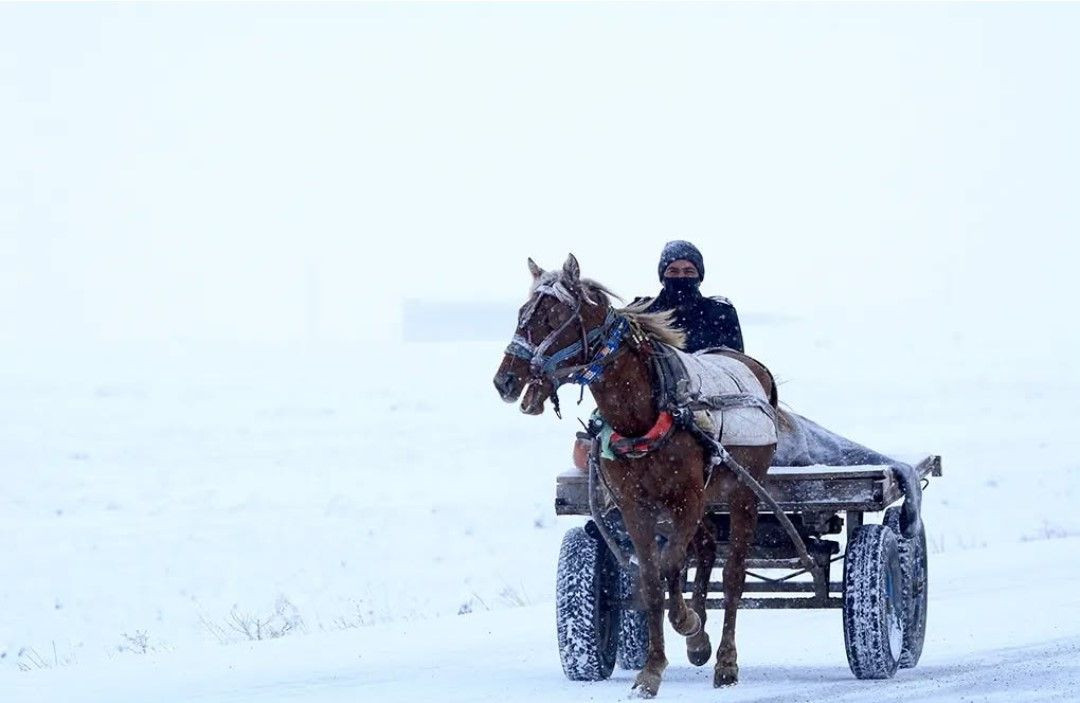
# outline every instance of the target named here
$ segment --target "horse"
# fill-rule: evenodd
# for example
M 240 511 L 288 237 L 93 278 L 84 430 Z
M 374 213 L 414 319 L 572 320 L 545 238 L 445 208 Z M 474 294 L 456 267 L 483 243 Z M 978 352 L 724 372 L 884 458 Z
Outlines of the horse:
M 688 427 L 677 423 L 666 432 L 663 441 L 641 451 L 600 461 L 599 472 L 621 514 L 640 568 L 640 597 L 646 613 L 649 641 L 646 660 L 630 691 L 644 699 L 656 696 L 667 661 L 664 650 L 663 615 L 665 583 L 670 603 L 668 618 L 675 631 L 686 638 L 688 659 L 701 667 L 711 659 L 711 643 L 704 628 L 708 585 L 717 554 L 716 542 L 703 519 L 708 502 L 720 499 L 730 505 L 730 550 L 723 566 L 724 613 L 723 634 L 717 651 L 713 682 L 718 687 L 737 684 L 738 670 L 735 630 L 737 610 L 745 586 L 747 557 L 756 530 L 758 504 L 753 492 L 721 465 L 713 469 L 710 452 Z M 651 437 L 664 419 L 655 391 L 653 357 L 660 346 L 683 347 L 685 335 L 673 325 L 671 313 L 647 313 L 642 304 L 614 309 L 610 299 L 618 297 L 600 283 L 581 277 L 578 261 L 571 253 L 561 270 L 545 271 L 528 259 L 532 282 L 527 300 L 520 310 L 515 336 L 492 380 L 504 402 L 513 403 L 521 396 L 521 412 L 539 416 L 550 399 L 558 413 L 558 387 L 569 380 L 589 387 L 602 418 L 623 438 Z M 769 470 L 776 444 L 761 446 L 725 446 L 730 456 L 760 482 Z M 746 365 L 761 384 L 774 411 L 778 389 L 767 367 L 736 351 L 722 351 Z M 696 573 L 689 606 L 684 598 L 687 558 L 692 549 L 696 557 Z M 628 331 L 619 339 L 612 339 L 615 327 Z M 657 538 L 662 533 L 666 540 L 661 548 Z

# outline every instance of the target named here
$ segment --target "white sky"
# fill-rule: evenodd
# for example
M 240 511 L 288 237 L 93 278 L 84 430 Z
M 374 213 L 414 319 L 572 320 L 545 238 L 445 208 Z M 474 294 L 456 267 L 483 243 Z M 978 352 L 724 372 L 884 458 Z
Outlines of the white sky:
M 1036 320 L 1051 335 L 1057 315 L 1080 300 L 1075 266 L 1080 252 L 1080 6 L 979 4 L 589 5 L 271 5 L 192 4 L 0 5 L 0 340 L 36 342 L 165 339 L 303 339 L 309 332 L 308 306 L 315 297 L 319 339 L 396 338 L 402 297 L 519 301 L 527 285 L 526 256 L 553 267 L 574 250 L 586 273 L 629 295 L 655 292 L 656 257 L 666 239 L 690 238 L 706 253 L 706 292 L 729 295 L 742 311 L 804 315 L 839 309 L 904 309 L 957 320 L 1002 313 Z

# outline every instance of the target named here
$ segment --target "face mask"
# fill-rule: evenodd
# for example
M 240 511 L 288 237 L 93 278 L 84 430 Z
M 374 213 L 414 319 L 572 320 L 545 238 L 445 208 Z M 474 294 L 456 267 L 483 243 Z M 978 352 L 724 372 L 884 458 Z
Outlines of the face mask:
M 689 300 L 697 296 L 700 282 L 698 278 L 670 277 L 664 279 L 664 289 L 676 304 L 680 304 Z

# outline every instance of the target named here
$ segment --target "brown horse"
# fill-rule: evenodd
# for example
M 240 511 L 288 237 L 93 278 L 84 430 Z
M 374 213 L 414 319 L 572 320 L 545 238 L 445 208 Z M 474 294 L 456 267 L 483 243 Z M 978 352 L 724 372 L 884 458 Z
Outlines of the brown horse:
M 677 425 L 661 446 L 640 458 L 603 459 L 599 471 L 622 515 L 640 567 L 640 593 L 647 615 L 649 646 L 646 661 L 631 690 L 646 698 L 656 695 L 666 663 L 663 640 L 664 584 L 670 599 L 669 620 L 676 631 L 686 637 L 690 662 L 701 666 L 710 660 L 711 644 L 704 630 L 708 585 L 716 554 L 716 543 L 702 521 L 707 502 L 722 499 L 731 506 L 730 552 L 724 563 L 725 620 L 714 673 L 714 686 L 734 685 L 738 678 L 735 627 L 737 609 L 745 583 L 745 564 L 757 523 L 757 499 L 731 472 L 719 467 L 707 482 L 710 454 L 690 431 Z M 557 404 L 557 387 L 569 379 L 589 386 L 601 415 L 619 435 L 633 439 L 647 435 L 662 415 L 655 396 L 652 358 L 654 345 L 682 346 L 683 334 L 672 326 L 669 313 L 648 314 L 639 307 L 612 309 L 608 290 L 596 282 L 581 278 L 577 260 L 571 254 L 560 271 L 545 272 L 529 259 L 533 280 L 529 298 L 521 310 L 515 336 L 493 381 L 504 401 L 514 403 L 525 390 L 520 409 L 527 414 L 541 414 L 548 398 Z M 760 482 L 769 468 L 775 446 L 727 446 L 731 456 Z M 615 351 L 597 361 L 606 346 L 602 336 L 614 320 L 625 320 L 635 332 L 617 344 Z M 738 353 L 724 351 L 744 362 L 759 380 L 775 409 L 776 388 L 767 368 Z M 692 547 L 698 559 L 690 606 L 683 598 L 687 556 Z M 599 377 L 582 376 L 583 369 L 601 370 Z M 663 534 L 667 538 L 661 549 L 656 538 Z

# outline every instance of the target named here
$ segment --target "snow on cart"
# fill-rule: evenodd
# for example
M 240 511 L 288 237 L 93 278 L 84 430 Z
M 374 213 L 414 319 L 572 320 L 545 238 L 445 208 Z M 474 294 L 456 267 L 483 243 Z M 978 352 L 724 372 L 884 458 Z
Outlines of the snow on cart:
M 898 667 L 913 668 L 920 658 L 926 626 L 928 577 L 925 529 L 909 539 L 900 534 L 900 505 L 905 495 L 893 464 L 833 466 L 772 466 L 763 487 L 772 500 L 759 502 L 760 513 L 748 567 L 745 594 L 738 607 L 751 609 L 842 608 L 848 665 L 858 679 L 890 678 Z M 558 562 L 557 613 L 560 654 L 564 672 L 572 680 L 597 680 L 609 677 L 616 662 L 625 669 L 641 669 L 649 640 L 637 591 L 635 559 L 617 508 L 605 503 L 604 488 L 587 470 L 572 468 L 556 477 L 556 514 L 591 517 L 584 527 L 573 527 L 564 538 Z M 729 516 L 724 503 L 709 503 L 706 516 L 718 538 L 721 562 L 728 548 Z M 927 454 L 907 463 L 922 482 L 941 475 L 941 457 Z M 723 583 L 709 582 L 708 609 L 723 608 Z M 797 533 L 800 546 L 771 510 L 774 501 Z M 884 511 L 881 525 L 866 523 L 865 514 Z M 623 554 L 615 554 L 601 532 L 606 531 Z M 834 564 L 843 561 L 842 571 L 834 580 Z M 808 570 L 807 555 L 816 568 Z

